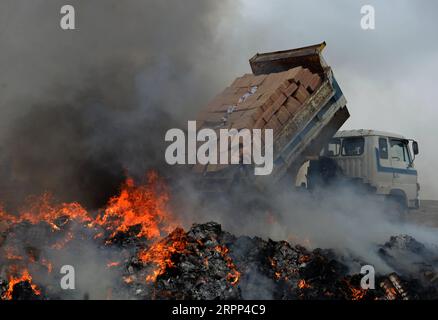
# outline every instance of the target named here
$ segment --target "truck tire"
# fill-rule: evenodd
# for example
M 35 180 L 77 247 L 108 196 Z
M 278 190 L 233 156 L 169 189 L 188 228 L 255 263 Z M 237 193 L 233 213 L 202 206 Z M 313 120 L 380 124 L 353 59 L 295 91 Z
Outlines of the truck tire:
M 331 185 L 334 183 L 339 182 L 340 179 L 344 178 L 341 168 L 337 165 L 336 161 L 328 157 L 321 157 L 317 160 L 311 160 L 309 165 L 308 172 L 308 183 L 307 185 L 308 189 L 313 189 L 318 186 L 324 186 L 326 187 Z
M 406 221 L 407 217 L 408 209 L 406 204 L 406 200 L 403 196 L 397 195 L 389 195 L 386 199 L 385 213 L 389 214 L 390 219 L 395 221 L 404 223 Z

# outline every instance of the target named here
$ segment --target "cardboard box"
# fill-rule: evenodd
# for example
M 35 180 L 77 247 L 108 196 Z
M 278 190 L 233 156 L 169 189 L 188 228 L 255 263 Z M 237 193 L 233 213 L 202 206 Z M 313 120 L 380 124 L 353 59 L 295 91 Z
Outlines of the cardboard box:
M 273 115 L 270 120 L 265 126 L 265 129 L 273 129 L 274 133 L 274 137 L 280 130 L 282 125 L 275 115 Z
M 283 93 L 288 97 L 292 96 L 298 88 L 298 85 L 294 82 L 292 82 L 284 91 L 283 89 Z
M 307 69 L 302 69 L 299 73 L 295 79 L 297 80 L 299 84 L 303 86 L 304 88 L 308 88 L 307 87 L 313 78 L 313 74 Z
M 307 99 L 310 95 L 306 89 L 301 84 L 294 94 L 294 97 L 301 103 L 299 104 L 303 104 Z
M 286 108 L 291 115 L 294 115 L 299 109 L 301 105 L 301 104 L 298 100 L 293 97 L 289 97 L 286 102 L 285 105 Z
M 278 119 L 282 125 L 286 124 L 288 120 L 289 120 L 291 115 L 290 114 L 285 107 L 286 106 L 281 106 L 277 112 L 276 115 Z
M 322 81 L 321 80 L 321 79 L 317 74 L 313 74 L 312 78 L 308 85 L 307 89 L 311 92 L 313 93 L 320 85 Z

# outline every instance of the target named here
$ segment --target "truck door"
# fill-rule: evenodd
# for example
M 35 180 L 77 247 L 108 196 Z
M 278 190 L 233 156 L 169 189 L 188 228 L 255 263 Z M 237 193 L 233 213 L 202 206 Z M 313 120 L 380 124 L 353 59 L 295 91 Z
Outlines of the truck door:
M 407 141 L 401 139 L 389 138 L 390 148 L 390 154 L 393 171 L 393 188 L 403 190 L 409 200 L 413 200 L 416 199 L 417 187 L 417 172 L 414 168 L 410 166 L 411 162 L 411 156 L 408 147 L 408 141 Z
M 392 189 L 393 183 L 393 177 L 392 164 L 389 153 L 389 145 L 387 137 L 378 137 L 378 145 L 377 162 L 377 166 L 378 170 L 377 179 L 376 183 L 383 194 L 387 194 Z

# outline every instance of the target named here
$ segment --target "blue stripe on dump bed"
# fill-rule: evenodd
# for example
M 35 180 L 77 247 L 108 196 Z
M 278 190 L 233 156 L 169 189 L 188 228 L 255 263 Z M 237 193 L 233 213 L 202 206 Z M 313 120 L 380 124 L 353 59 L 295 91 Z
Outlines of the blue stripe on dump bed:
M 380 162 L 380 154 L 378 148 L 375 148 L 376 157 L 377 167 L 377 171 L 380 172 L 391 173 L 395 173 L 411 175 L 417 175 L 417 171 L 414 169 L 408 169 L 410 168 L 405 169 L 389 167 L 382 166 Z
M 343 93 L 338 83 L 337 84 L 337 80 L 333 77 L 333 82 L 332 82 L 335 92 L 334 98 L 333 96 L 334 101 L 338 101 L 343 95 Z

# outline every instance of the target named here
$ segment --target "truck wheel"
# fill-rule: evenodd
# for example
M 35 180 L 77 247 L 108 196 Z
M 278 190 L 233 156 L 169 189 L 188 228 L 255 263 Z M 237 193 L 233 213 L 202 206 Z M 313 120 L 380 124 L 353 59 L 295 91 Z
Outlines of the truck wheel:
M 393 220 L 399 222 L 405 222 L 407 218 L 408 209 L 406 205 L 406 203 L 404 197 L 400 196 L 391 195 L 386 198 L 386 205 L 385 212 L 389 214 L 391 220 Z

